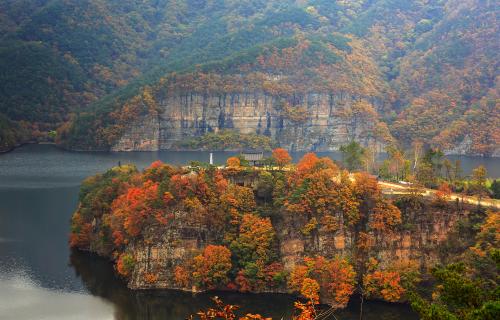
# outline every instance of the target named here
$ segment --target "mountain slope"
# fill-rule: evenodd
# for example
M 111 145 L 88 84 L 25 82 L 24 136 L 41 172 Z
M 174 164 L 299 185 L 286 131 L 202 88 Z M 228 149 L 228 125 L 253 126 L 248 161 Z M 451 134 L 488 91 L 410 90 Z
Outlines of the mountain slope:
M 140 125 L 142 117 L 162 117 L 155 108 L 138 103 L 149 89 L 155 104 L 162 104 L 164 84 L 180 74 L 193 81 L 173 85 L 187 92 L 200 92 L 195 83 L 203 80 L 239 76 L 245 78 L 254 74 L 278 80 L 271 95 L 278 107 L 283 102 L 289 103 L 291 112 L 299 113 L 309 103 L 301 95 L 321 92 L 335 96 L 349 95 L 355 100 L 367 100 L 374 110 L 376 122 L 388 128 L 401 146 L 408 147 L 416 140 L 456 153 L 492 155 L 500 150 L 498 91 L 499 13 L 494 1 L 470 0 L 428 0 L 424 1 L 368 0 L 345 1 L 315 0 L 304 1 L 160 0 L 82 0 L 26 0 L 19 2 L 10 0 L 0 4 L 0 30 L 7 31 L 0 44 L 0 112 L 23 125 L 42 139 L 47 131 L 61 126 L 59 141 L 71 149 L 110 149 L 133 126 Z M 268 91 L 263 80 L 254 87 L 240 87 L 241 92 Z M 328 112 L 330 118 L 329 130 L 343 131 L 332 122 L 338 115 Z M 313 145 L 329 143 L 321 137 L 314 137 Z M 121 111 L 133 110 L 129 117 L 118 117 Z M 235 91 L 217 88 L 218 95 Z M 197 130 L 196 136 L 216 128 Z M 255 117 L 267 118 L 265 113 Z M 202 74 L 209 78 L 196 78 Z
M 494 1 L 448 1 L 445 17 L 430 31 L 418 39 L 415 45 L 415 50 L 403 58 L 400 65 L 400 74 L 394 83 L 401 100 L 407 107 L 399 116 L 393 127 L 396 136 L 407 143 L 419 139 L 446 149 L 461 148 L 468 148 L 470 153 L 487 155 L 495 152 L 500 143 L 500 125 L 499 76 L 500 29 L 498 22 L 500 11 Z

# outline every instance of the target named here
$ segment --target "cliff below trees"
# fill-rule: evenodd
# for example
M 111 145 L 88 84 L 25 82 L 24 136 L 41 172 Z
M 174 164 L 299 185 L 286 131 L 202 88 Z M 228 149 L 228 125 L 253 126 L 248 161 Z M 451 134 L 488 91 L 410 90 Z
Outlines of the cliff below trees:
M 82 185 L 79 208 L 73 216 L 70 243 L 73 247 L 98 253 L 115 261 L 117 272 L 126 279 L 131 289 L 177 289 L 191 291 L 218 289 L 257 292 L 284 292 L 305 294 L 304 283 L 316 284 L 322 301 L 337 307 L 344 307 L 355 290 L 370 298 L 379 298 L 392 302 L 404 300 L 406 287 L 417 282 L 421 273 L 425 276 L 430 268 L 460 254 L 467 246 L 467 241 L 457 240 L 468 236 L 457 232 L 460 221 L 467 221 L 470 211 L 457 204 L 449 204 L 441 199 L 426 201 L 417 192 L 391 199 L 384 196 L 373 178 L 363 173 L 356 174 L 354 182 L 330 160 L 307 154 L 296 166 L 286 171 L 261 171 L 235 166 L 224 169 L 206 168 L 180 169 L 156 162 L 142 173 L 129 166 L 114 168 L 104 174 L 88 178 Z

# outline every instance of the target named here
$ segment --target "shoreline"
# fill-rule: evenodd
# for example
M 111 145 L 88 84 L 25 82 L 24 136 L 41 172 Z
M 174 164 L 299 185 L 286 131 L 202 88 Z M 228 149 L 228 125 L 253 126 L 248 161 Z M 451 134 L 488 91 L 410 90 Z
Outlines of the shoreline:
M 135 152 L 146 153 L 161 152 L 165 151 L 172 152 L 242 152 L 242 149 L 223 149 L 225 150 L 216 149 L 212 150 L 208 149 L 196 149 L 174 148 L 169 149 L 149 150 L 126 150 L 114 151 L 107 149 L 79 149 L 67 148 L 60 145 L 54 142 L 45 142 L 28 142 L 17 144 L 7 149 L 0 149 L 0 155 L 6 154 L 26 145 L 52 145 L 62 150 L 70 152 L 116 153 L 130 153 Z M 485 159 L 500 159 L 500 154 L 494 154 L 490 156 L 486 156 L 477 154 L 466 154 L 450 153 L 444 152 L 444 156 L 456 156 L 471 157 Z M 305 150 L 301 151 L 293 151 L 296 152 L 301 152 L 305 153 L 312 152 L 317 153 L 340 152 L 339 150 L 319 150 Z M 264 153 L 271 151 L 264 150 Z

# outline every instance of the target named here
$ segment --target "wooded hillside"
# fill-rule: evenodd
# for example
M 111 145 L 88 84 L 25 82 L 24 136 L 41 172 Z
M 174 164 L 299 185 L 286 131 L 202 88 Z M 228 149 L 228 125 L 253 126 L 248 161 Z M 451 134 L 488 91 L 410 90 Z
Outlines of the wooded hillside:
M 222 92 L 227 88 L 214 88 L 218 82 L 206 82 L 226 75 L 251 77 L 257 74 L 280 77 L 279 85 L 268 87 L 263 80 L 258 85 L 286 99 L 305 90 L 340 92 L 382 101 L 376 109 L 377 115 L 401 145 L 408 147 L 416 141 L 460 153 L 468 143 L 467 153 L 490 155 L 496 152 L 500 143 L 500 117 L 498 67 L 499 38 L 498 7 L 494 1 L 460 0 L 364 0 L 348 1 L 338 0 L 280 1 L 186 0 L 180 1 L 158 0 L 139 1 L 135 0 L 5 0 L 0 5 L 0 113 L 39 140 L 51 139 L 47 132 L 62 127 L 59 141 L 71 148 L 107 149 L 119 138 L 130 119 L 116 119 L 118 114 L 150 88 L 161 90 L 164 81 L 181 74 Z M 183 90 L 198 90 L 179 82 Z M 206 78 L 199 78 L 200 71 Z

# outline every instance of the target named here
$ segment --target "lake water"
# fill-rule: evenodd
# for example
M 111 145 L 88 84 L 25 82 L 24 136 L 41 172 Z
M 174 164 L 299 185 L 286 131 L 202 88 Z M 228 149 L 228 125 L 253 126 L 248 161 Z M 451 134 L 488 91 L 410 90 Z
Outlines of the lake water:
M 70 251 L 67 242 L 70 217 L 76 207 L 80 181 L 90 175 L 104 171 L 118 163 L 134 163 L 141 169 L 157 159 L 174 164 L 184 164 L 193 160 L 208 161 L 209 152 L 79 153 L 64 151 L 50 145 L 28 145 L 0 156 L 0 319 L 117 319 L 160 319 L 165 320 L 182 319 L 210 305 L 210 297 L 216 294 L 222 297 L 225 302 L 245 306 L 244 311 L 258 312 L 276 319 L 286 318 L 291 315 L 294 298 L 288 295 L 272 294 L 261 295 L 228 293 L 193 294 L 174 291 L 130 291 L 121 280 L 116 278 L 111 265 L 107 260 L 88 254 Z M 418 319 L 408 306 L 374 302 L 364 303 L 365 319 Z M 349 320 L 358 319 L 358 304 L 354 301 L 347 309 L 336 314 L 338 320 Z M 215 163 L 222 163 L 233 153 L 219 152 L 214 154 Z M 498 169 L 498 159 L 496 164 L 487 165 L 489 170 Z

